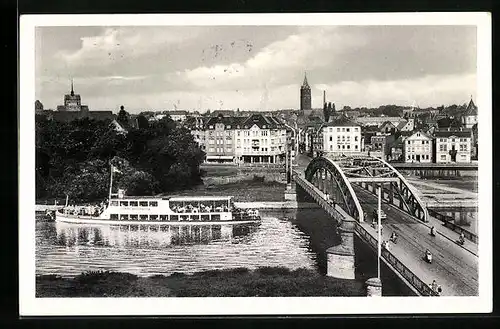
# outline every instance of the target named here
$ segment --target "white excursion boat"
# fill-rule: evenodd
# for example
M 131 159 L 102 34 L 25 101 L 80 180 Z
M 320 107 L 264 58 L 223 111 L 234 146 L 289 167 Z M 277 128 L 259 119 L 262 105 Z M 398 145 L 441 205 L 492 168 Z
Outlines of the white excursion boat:
M 180 224 L 235 223 L 233 224 L 260 221 L 259 210 L 245 210 L 235 208 L 231 196 L 221 197 L 196 196 L 192 197 L 139 197 L 123 196 L 118 198 L 111 199 L 107 205 L 102 203 L 98 206 L 79 207 L 75 206 L 65 207 L 57 211 L 55 215 L 55 220 L 60 222 L 98 224 Z
M 229 223 L 233 224 L 255 222 L 261 220 L 258 210 L 249 209 L 243 210 L 235 207 L 231 196 L 218 197 L 204 196 L 182 197 L 150 197 L 146 196 L 140 197 L 125 196 L 124 191 L 119 189 L 117 194 L 112 194 L 113 178 L 113 172 L 121 172 L 111 164 L 109 200 L 96 206 L 68 206 L 68 195 L 65 207 L 55 212 L 55 221 L 71 223 L 104 224 L 185 224 L 202 224 Z

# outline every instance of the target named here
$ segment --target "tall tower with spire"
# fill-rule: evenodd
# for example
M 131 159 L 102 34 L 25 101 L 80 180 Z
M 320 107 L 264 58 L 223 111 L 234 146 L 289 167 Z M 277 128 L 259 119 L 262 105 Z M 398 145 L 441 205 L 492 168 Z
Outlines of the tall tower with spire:
M 71 111 L 82 111 L 81 98 L 79 94 L 75 94 L 74 90 L 74 86 L 73 79 L 71 79 L 71 87 L 70 94 L 66 94 L 64 98 L 64 106 L 58 107 L 58 110 Z
M 303 84 L 300 89 L 300 109 L 302 113 L 309 112 L 311 111 L 311 89 L 308 83 L 307 79 L 307 75 L 305 72 Z

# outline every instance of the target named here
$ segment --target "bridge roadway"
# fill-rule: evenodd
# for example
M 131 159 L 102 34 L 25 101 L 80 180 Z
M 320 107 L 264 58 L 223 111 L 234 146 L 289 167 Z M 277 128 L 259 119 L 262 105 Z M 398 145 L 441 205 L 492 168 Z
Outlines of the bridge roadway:
M 388 240 L 394 230 L 398 236 L 397 244 L 390 243 L 389 250 L 415 274 L 425 282 L 430 283 L 434 280 L 443 287 L 442 296 L 478 296 L 478 257 L 469 251 L 460 247 L 442 235 L 431 237 L 427 227 L 408 214 L 395 207 L 383 203 L 382 207 L 388 218 L 382 221 L 383 231 L 383 240 Z M 366 223 L 362 224 L 366 229 L 376 231 L 370 226 L 373 211 L 377 206 L 377 197 L 354 184 L 352 185 L 363 209 L 367 214 Z M 426 249 L 430 250 L 433 256 L 433 264 L 428 264 L 423 259 L 423 254 Z

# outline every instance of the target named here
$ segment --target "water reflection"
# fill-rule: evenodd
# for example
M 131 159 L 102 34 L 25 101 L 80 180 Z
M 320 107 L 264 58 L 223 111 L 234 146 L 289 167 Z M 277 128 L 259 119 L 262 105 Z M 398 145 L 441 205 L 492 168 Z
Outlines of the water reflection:
M 311 251 L 309 237 L 296 226 L 293 218 L 284 219 L 284 215 L 279 212 L 265 215 L 260 223 L 249 223 L 233 225 L 227 224 L 217 224 L 178 226 L 170 224 L 128 225 L 92 225 L 45 222 L 36 222 L 36 274 L 57 274 L 63 276 L 73 276 L 89 270 L 106 270 L 127 272 L 143 276 L 158 274 L 168 275 L 174 272 L 191 273 L 204 270 L 243 267 L 251 269 L 263 266 L 283 266 L 291 269 L 302 268 L 316 268 L 316 254 Z
M 216 224 L 198 225 L 194 226 L 188 225 L 182 225 L 180 226 L 172 225 L 85 225 L 56 222 L 55 224 L 57 245 L 70 247 L 82 245 L 93 246 L 122 247 L 160 248 L 172 245 L 206 244 L 212 241 L 230 241 L 235 238 L 250 234 L 258 228 L 258 223 L 250 224 L 233 225 L 229 224 L 224 225 Z

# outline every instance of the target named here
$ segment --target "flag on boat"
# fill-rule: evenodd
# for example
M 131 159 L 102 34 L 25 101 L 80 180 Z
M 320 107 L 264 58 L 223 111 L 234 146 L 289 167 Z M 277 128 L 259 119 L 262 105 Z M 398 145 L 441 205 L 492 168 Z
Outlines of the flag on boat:
M 112 172 L 115 173 L 122 173 L 119 169 L 112 165 Z

